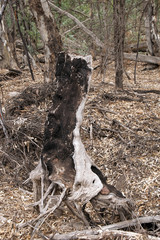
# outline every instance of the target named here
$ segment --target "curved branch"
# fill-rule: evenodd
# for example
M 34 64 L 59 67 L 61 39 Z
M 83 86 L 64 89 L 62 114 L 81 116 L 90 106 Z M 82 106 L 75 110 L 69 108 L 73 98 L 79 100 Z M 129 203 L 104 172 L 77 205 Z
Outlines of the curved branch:
M 86 33 L 90 36 L 98 47 L 104 48 L 104 43 L 91 31 L 81 22 L 74 16 L 73 15 L 69 13 L 64 10 L 61 9 L 54 4 L 50 1 L 48 1 L 51 7 L 52 7 L 57 11 L 62 14 L 65 15 L 71 19 Z

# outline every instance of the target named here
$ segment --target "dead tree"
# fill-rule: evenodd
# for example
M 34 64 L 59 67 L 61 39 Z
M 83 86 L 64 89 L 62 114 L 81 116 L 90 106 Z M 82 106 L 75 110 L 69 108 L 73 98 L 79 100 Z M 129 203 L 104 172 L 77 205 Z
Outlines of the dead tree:
M 73 58 L 64 53 L 60 53 L 56 67 L 56 73 L 57 89 L 53 99 L 53 106 L 49 111 L 48 118 L 46 121 L 44 137 L 44 145 L 40 162 L 36 169 L 31 172 L 30 177 L 33 183 L 35 202 L 34 206 L 38 206 L 40 213 L 39 217 L 31 222 L 39 221 L 39 225 L 44 221 L 49 214 L 53 213 L 55 209 L 59 207 L 63 201 L 68 207 L 74 213 L 88 225 L 90 219 L 85 211 L 85 204 L 90 201 L 100 218 L 99 209 L 102 208 L 106 208 L 109 206 L 123 218 L 131 216 L 132 208 L 132 204 L 130 200 L 126 198 L 114 187 L 108 184 L 103 174 L 88 155 L 81 140 L 80 132 L 83 116 L 83 112 L 90 83 L 91 77 L 91 55 L 84 58 L 77 57 Z

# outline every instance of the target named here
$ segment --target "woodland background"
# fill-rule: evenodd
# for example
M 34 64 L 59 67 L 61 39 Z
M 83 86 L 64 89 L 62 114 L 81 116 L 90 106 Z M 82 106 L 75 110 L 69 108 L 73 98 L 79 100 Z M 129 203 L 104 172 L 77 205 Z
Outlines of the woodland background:
M 135 202 L 135 210 L 136 216 L 151 216 L 160 215 L 159 201 L 160 193 L 160 153 L 160 97 L 160 85 L 159 58 L 160 54 L 158 33 L 160 28 L 160 2 L 148 0 L 128 0 L 124 1 L 92 0 L 85 1 L 73 0 L 58 1 L 48 1 L 63 43 L 63 50 L 69 53 L 83 56 L 91 54 L 93 58 L 93 72 L 91 86 L 84 114 L 84 119 L 81 131 L 82 140 L 88 153 L 107 177 L 107 180 Z M 0 41 L 0 106 L 1 114 L 0 137 L 0 174 L 1 178 L 0 189 L 0 239 L 31 239 L 31 227 L 17 228 L 17 224 L 28 221 L 37 216 L 31 207 L 25 207 L 33 202 L 32 183 L 23 184 L 40 159 L 41 151 L 43 146 L 44 126 L 48 110 L 52 104 L 52 97 L 56 88 L 55 80 L 46 83 L 45 76 L 46 67 L 45 56 L 45 46 L 31 10 L 31 1 L 23 0 L 19 1 L 0 1 L 1 6 L 0 13 L 1 24 Z M 62 233 L 85 229 L 85 225 L 65 209 L 58 212 L 47 220 L 32 239 L 47 239 L 56 232 Z M 159 238 L 159 224 L 141 225 L 135 232 L 146 233 Z M 75 17 L 75 21 L 69 17 L 58 12 L 52 4 Z M 119 222 L 107 212 L 108 224 Z M 4 37 L 11 50 L 10 52 L 3 50 Z M 115 20 L 117 3 L 120 4 L 119 20 Z M 77 19 L 87 27 L 85 32 L 84 27 L 76 24 Z M 94 35 L 100 40 L 99 47 L 95 40 Z M 89 211 L 94 215 L 93 210 L 88 206 Z M 6 3 L 5 11 L 3 13 L 3 7 Z

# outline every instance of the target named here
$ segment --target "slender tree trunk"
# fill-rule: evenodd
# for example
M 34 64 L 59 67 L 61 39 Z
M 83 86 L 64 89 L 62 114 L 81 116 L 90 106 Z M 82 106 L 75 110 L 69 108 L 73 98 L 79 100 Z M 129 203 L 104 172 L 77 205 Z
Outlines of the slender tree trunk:
M 10 46 L 8 38 L 6 31 L 5 26 L 3 19 L 3 16 L 6 8 L 7 2 L 8 1 L 4 1 L 4 2 L 1 6 L 1 1 L 0 4 L 0 69 L 9 68 L 17 68 L 17 64 L 16 64 L 12 55 Z
M 148 49 L 149 54 L 152 56 L 160 56 L 160 42 L 158 34 L 158 31 L 156 25 L 157 25 L 156 22 L 155 5 L 154 0 L 148 0 L 145 1 L 145 5 L 147 1 L 147 5 L 145 13 L 145 23 L 146 37 Z
M 11 21 L 11 27 L 7 29 L 7 33 L 9 41 L 9 42 L 11 49 L 13 57 L 18 67 L 19 69 L 20 67 L 20 63 L 19 63 L 17 54 L 16 50 L 16 46 L 15 42 L 16 38 L 16 27 L 15 14 L 13 10 L 13 5 L 12 1 L 9 1 L 9 7 L 8 14 L 10 15 Z M 6 24 L 6 19 L 5 22 Z
M 115 74 L 116 72 L 115 80 L 115 84 L 116 88 L 124 89 L 123 88 L 123 57 L 124 47 L 125 29 L 125 0 L 113 0 L 113 5 L 114 17 L 113 15 L 114 21 L 114 43 L 115 61 Z
M 0 67 L 1 69 L 6 68 L 8 68 L 10 65 L 10 58 L 8 50 L 7 51 L 6 39 L 4 27 L 3 20 L 0 25 Z
M 11 48 L 10 48 L 8 39 L 5 29 L 3 19 L 0 24 L 0 69 L 11 68 L 17 68 L 17 66 L 15 62 L 11 53 Z
M 35 18 L 42 40 L 44 44 L 45 50 L 45 80 L 46 82 L 53 81 L 55 77 L 55 66 L 58 53 L 62 51 L 62 44 L 61 37 L 60 35 L 54 19 L 47 1 L 39 0 L 29 0 L 30 8 Z

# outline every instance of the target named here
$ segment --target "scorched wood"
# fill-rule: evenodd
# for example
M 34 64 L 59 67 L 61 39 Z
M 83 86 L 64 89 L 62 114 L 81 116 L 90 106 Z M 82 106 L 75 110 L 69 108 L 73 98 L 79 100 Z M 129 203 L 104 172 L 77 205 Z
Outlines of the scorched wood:
M 49 111 L 45 126 L 44 142 L 41 160 L 36 169 L 31 172 L 30 177 L 33 182 L 35 197 L 35 205 L 38 204 L 41 214 L 39 218 L 50 212 L 52 212 L 64 201 L 70 209 L 88 225 L 85 214 L 85 204 L 90 201 L 97 212 L 100 207 L 104 208 L 109 206 L 119 212 L 121 216 L 131 213 L 131 205 L 130 201 L 122 195 L 122 193 L 112 186 L 106 183 L 106 179 L 103 174 L 89 157 L 81 140 L 80 134 L 80 130 L 83 118 L 83 112 L 89 88 L 92 73 L 91 64 L 92 59 L 89 55 L 85 58 L 76 56 L 77 57 L 72 57 L 64 53 L 60 53 L 58 59 L 56 67 L 56 75 L 57 87 L 56 92 L 53 98 L 53 105 Z

